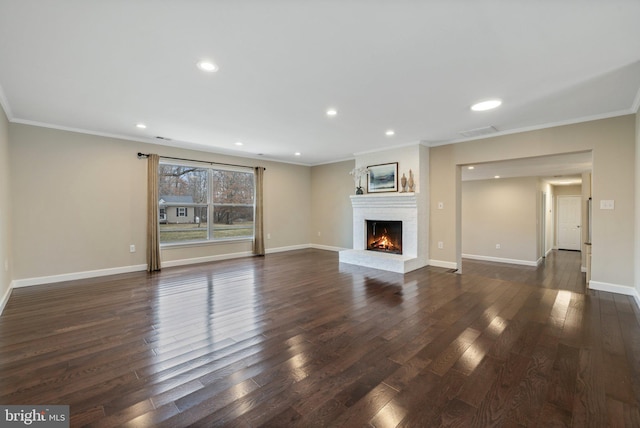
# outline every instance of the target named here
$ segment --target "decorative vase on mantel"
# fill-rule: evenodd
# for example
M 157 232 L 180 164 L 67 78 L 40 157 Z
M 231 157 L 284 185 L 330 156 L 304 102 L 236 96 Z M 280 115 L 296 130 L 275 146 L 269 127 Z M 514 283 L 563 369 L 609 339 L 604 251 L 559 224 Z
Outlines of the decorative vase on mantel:
M 402 189 L 401 192 L 404 193 L 407 191 L 407 179 L 404 173 L 403 172 L 403 176 L 401 178 L 401 185 Z
M 414 185 L 415 187 L 414 177 L 411 169 L 410 168 L 409 174 L 409 178 L 408 182 L 409 188 L 409 192 L 414 192 Z
M 363 195 L 364 193 L 363 188 L 361 182 L 362 177 L 367 175 L 369 171 L 368 167 L 358 167 L 360 168 L 355 168 L 348 173 L 353 176 L 354 180 L 356 183 L 356 195 Z

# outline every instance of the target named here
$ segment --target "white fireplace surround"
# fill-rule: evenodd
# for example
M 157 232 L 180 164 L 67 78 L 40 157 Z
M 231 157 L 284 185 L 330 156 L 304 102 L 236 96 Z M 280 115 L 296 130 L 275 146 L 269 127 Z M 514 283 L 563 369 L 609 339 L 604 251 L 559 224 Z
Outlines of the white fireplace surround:
M 420 213 L 419 203 L 416 193 L 394 193 L 392 194 L 380 194 L 352 195 L 351 199 L 353 211 L 353 249 L 340 251 L 339 260 L 343 263 L 352 264 L 401 273 L 406 273 L 427 265 L 427 258 L 419 241 L 419 223 L 426 224 L 426 213 Z M 399 255 L 366 250 L 366 220 L 389 221 L 402 221 L 402 240 L 403 254 Z

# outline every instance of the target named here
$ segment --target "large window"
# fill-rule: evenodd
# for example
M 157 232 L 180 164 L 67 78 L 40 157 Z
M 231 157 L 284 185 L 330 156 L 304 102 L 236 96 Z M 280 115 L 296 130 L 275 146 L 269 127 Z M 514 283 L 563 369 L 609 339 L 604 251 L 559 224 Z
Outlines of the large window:
M 187 164 L 166 163 L 162 162 L 159 166 L 159 176 L 160 240 L 161 244 L 253 238 L 254 230 L 254 176 L 253 171 L 211 168 Z

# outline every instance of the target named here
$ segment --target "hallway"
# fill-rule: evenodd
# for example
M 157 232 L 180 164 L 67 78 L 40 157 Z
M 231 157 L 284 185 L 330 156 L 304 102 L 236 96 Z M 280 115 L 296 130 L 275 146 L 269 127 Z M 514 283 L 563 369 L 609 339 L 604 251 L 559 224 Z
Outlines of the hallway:
M 544 288 L 565 290 L 577 293 L 586 294 L 585 274 L 581 272 L 581 253 L 575 251 L 553 250 L 538 267 L 518 265 L 463 259 L 462 270 L 463 274 L 511 281 Z

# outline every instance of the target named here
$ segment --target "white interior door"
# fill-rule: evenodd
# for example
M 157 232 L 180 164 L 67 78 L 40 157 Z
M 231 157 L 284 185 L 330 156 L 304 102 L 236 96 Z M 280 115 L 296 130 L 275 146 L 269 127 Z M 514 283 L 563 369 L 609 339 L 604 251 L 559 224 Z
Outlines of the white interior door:
M 558 249 L 575 250 L 581 250 L 581 196 L 558 196 Z

